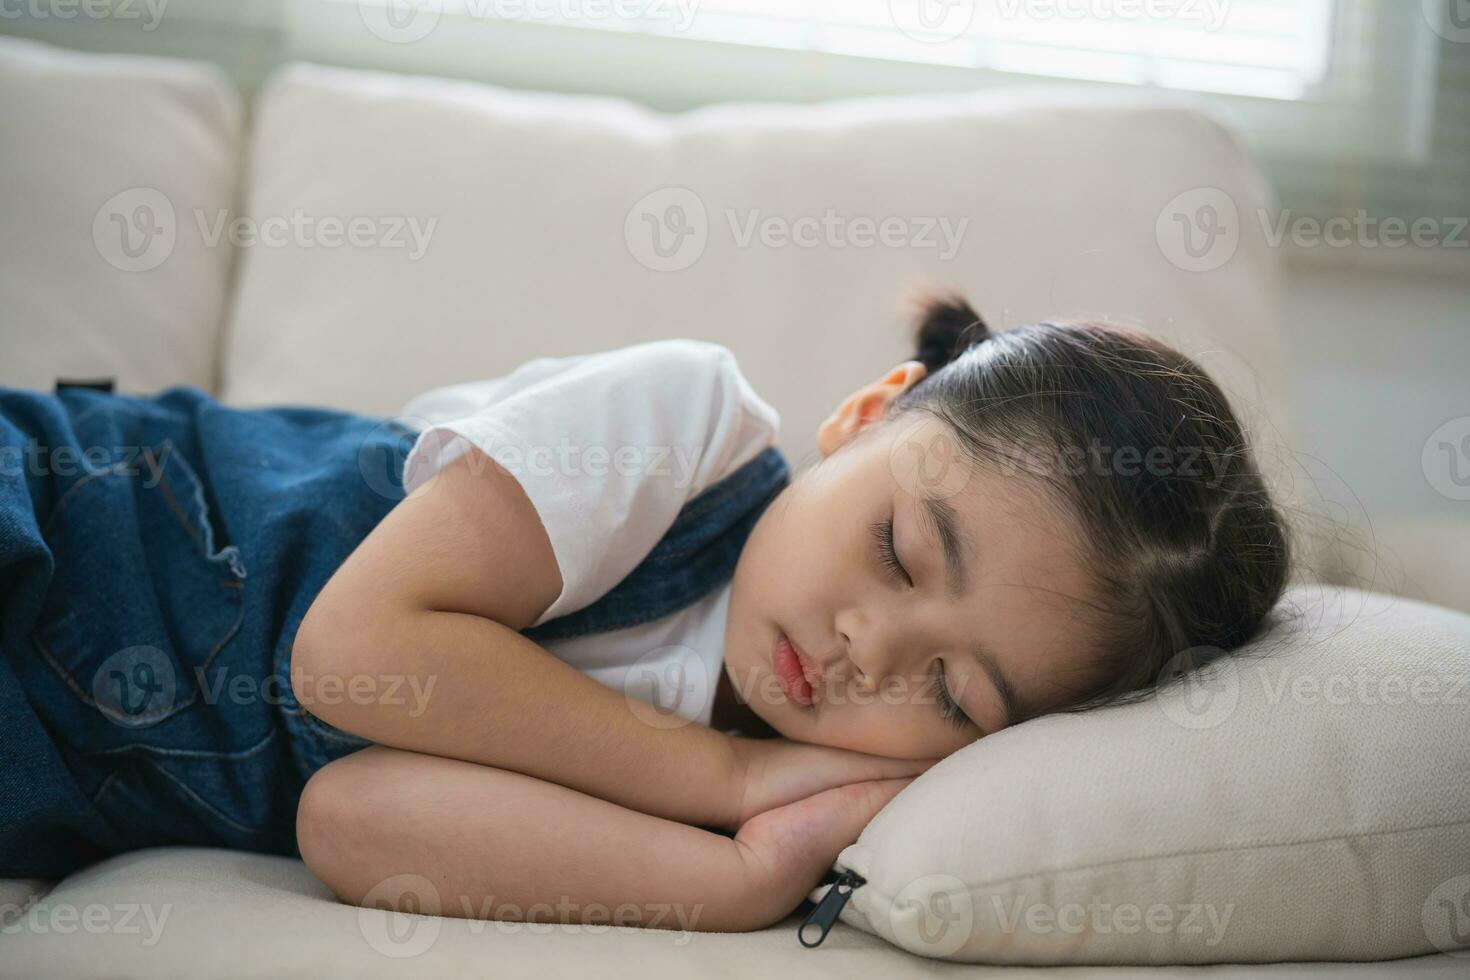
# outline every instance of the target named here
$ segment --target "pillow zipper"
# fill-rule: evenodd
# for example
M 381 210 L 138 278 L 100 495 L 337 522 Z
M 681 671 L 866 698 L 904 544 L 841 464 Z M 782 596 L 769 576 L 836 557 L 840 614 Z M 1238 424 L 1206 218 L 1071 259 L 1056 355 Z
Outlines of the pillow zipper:
M 803 920 L 798 929 L 798 940 L 809 949 L 821 944 L 855 889 L 865 883 L 866 879 L 854 871 L 849 870 L 838 873 L 835 869 L 829 869 L 820 883 L 833 885 Z M 814 941 L 808 942 L 804 935 L 807 925 L 816 924 L 821 930 Z

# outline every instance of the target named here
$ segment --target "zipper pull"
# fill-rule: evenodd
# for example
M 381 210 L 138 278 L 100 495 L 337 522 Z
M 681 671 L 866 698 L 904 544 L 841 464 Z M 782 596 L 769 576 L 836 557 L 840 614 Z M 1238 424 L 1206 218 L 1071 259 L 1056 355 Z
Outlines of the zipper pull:
M 832 872 L 828 873 L 827 880 L 833 881 L 833 885 L 804 919 L 798 929 L 798 938 L 802 945 L 811 948 L 820 945 L 850 898 L 854 889 L 865 883 L 866 879 L 854 871 L 849 870 L 832 877 Z M 813 942 L 808 942 L 805 936 L 808 925 L 816 924 L 821 930 Z

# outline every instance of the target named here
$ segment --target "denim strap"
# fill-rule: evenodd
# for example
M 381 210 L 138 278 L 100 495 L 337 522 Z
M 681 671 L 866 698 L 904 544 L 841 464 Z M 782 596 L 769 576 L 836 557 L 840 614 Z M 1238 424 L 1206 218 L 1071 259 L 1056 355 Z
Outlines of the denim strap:
M 771 445 L 726 477 L 706 489 L 682 506 L 672 525 L 647 556 L 612 589 L 589 606 L 521 631 L 528 638 L 541 642 L 631 627 L 667 616 L 699 601 L 731 578 L 744 544 L 760 515 L 790 481 L 789 466 L 780 451 Z

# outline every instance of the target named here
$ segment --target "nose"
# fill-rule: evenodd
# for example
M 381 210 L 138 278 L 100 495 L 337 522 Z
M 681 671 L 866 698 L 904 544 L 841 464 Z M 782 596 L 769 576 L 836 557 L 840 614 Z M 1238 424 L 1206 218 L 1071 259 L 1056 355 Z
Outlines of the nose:
M 866 690 L 873 690 L 895 669 L 900 667 L 902 644 L 894 629 L 884 619 L 866 616 L 857 610 L 848 610 L 839 616 L 836 624 L 842 646 L 846 653 L 847 669 L 853 680 Z

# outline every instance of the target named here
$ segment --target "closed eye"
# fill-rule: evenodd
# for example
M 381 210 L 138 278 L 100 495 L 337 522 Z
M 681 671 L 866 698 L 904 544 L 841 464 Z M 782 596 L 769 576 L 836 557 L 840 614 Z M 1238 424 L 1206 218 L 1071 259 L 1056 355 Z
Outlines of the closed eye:
M 942 662 L 936 662 L 934 688 L 943 719 L 957 728 L 962 729 L 969 725 L 979 728 L 968 716 L 950 691 Z
M 885 520 L 874 522 L 870 526 L 876 545 L 880 561 L 887 568 L 894 578 L 913 587 L 913 580 L 897 557 L 894 541 L 892 517 Z

